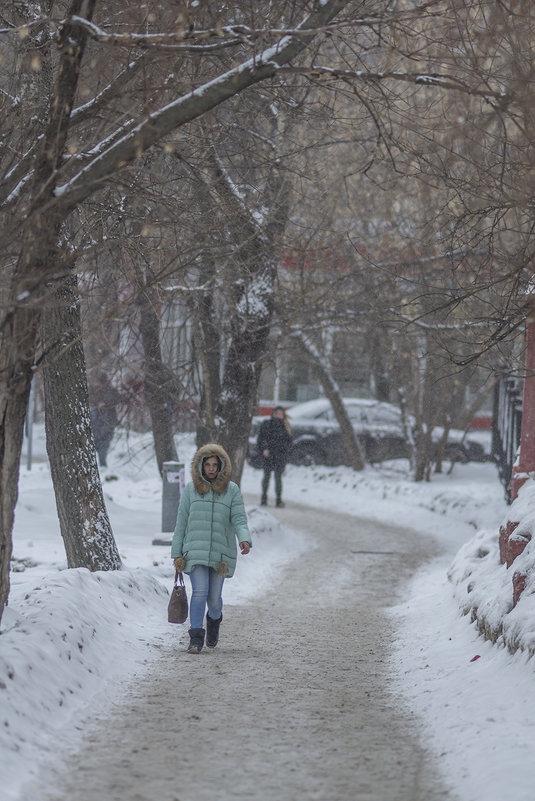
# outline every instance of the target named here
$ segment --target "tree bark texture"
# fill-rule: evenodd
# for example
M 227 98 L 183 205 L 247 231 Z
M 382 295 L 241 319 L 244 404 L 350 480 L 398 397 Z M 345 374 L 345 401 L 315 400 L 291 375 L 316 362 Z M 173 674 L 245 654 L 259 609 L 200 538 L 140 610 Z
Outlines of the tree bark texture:
M 217 315 L 217 309 L 212 289 L 207 289 L 191 301 L 190 306 L 194 322 L 194 351 L 200 365 L 201 371 L 200 414 L 196 432 L 196 439 L 198 447 L 213 441 L 216 436 L 216 420 L 215 413 L 217 399 L 220 395 L 221 383 L 221 364 L 222 354 L 221 331 Z M 199 277 L 199 283 L 214 286 L 217 273 L 217 268 L 212 256 L 208 252 L 203 258 L 202 266 Z
M 267 326 L 255 332 L 245 329 L 240 336 L 234 336 L 227 355 L 222 391 L 218 405 L 218 418 L 224 422 L 224 426 L 220 430 L 218 440 L 228 453 L 232 463 L 232 481 L 240 482 L 247 453 L 250 424 L 256 405 L 261 363 L 266 350 L 269 329 Z
M 35 363 L 39 329 L 43 304 L 46 296 L 45 279 L 57 257 L 56 244 L 59 228 L 58 221 L 39 219 L 37 228 L 26 233 L 21 244 L 21 254 L 13 274 L 8 309 L 2 323 L 0 355 L 0 519 L 2 528 L 0 534 L 0 617 L 8 597 L 9 587 L 9 569 L 12 550 L 12 529 L 17 498 L 21 451 L 24 427 Z
M 46 363 L 44 370 L 46 441 L 61 531 L 70 568 L 84 567 L 92 571 L 120 569 L 121 562 L 106 509 L 97 464 L 90 419 L 88 390 L 82 341 L 79 302 L 76 290 L 76 280 L 73 275 L 57 291 L 47 306 L 43 319 L 43 339 Z
M 169 369 L 163 364 L 160 339 L 160 322 L 157 310 L 157 302 L 155 290 L 150 287 L 144 287 L 138 292 L 137 303 L 140 313 L 140 322 L 139 326 L 145 357 L 144 394 L 150 415 L 156 456 L 159 472 L 163 474 L 163 462 L 168 461 L 177 461 L 178 457 L 173 435 L 173 424 L 171 402 L 173 398 L 174 377 Z
M 37 310 L 30 308 L 22 308 L 18 314 L 8 318 L 3 334 L 10 345 L 5 345 L 3 341 L 0 353 L 0 505 L 1 512 L 0 551 L 0 618 L 9 594 L 9 576 L 12 551 L 12 531 L 15 507 L 18 495 L 18 483 L 21 452 L 25 420 L 33 372 L 33 362 L 39 319 Z

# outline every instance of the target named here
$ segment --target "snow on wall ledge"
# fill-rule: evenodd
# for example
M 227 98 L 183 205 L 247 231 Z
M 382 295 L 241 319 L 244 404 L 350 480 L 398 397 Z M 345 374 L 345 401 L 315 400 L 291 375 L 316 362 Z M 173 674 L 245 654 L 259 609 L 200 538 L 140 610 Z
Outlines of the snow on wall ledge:
M 535 530 L 535 482 L 530 481 L 521 488 L 518 496 L 508 510 L 507 518 L 500 528 L 501 544 L 496 530 L 481 530 L 458 551 L 447 575 L 454 586 L 454 594 L 463 614 L 469 614 L 483 636 L 495 643 L 504 645 L 510 652 L 525 651 L 531 658 L 535 653 L 535 545 L 533 537 Z M 509 545 L 505 551 L 509 558 L 504 558 L 504 537 L 508 540 Z

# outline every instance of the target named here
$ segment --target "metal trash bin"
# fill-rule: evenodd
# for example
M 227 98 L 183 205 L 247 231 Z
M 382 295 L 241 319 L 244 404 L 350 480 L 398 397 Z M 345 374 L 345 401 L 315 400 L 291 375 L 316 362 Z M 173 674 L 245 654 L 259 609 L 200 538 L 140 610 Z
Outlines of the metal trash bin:
M 162 532 L 174 532 L 179 504 L 181 495 L 184 489 L 185 483 L 185 475 L 184 464 L 174 461 L 168 461 L 163 463 L 163 480 L 162 503 Z

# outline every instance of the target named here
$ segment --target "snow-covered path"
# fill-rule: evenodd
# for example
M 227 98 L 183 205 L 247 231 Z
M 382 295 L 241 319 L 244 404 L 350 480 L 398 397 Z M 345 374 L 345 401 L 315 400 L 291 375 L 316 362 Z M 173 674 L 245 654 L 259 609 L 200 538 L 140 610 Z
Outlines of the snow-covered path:
M 419 740 L 420 725 L 389 690 L 388 659 L 394 637 L 392 618 L 382 608 L 398 602 L 401 590 L 417 566 L 437 555 L 437 546 L 416 532 L 340 515 L 292 506 L 275 512 L 285 527 L 306 531 L 310 546 L 306 553 L 281 569 L 278 584 L 246 605 L 225 607 L 220 646 L 192 657 L 184 652 L 186 626 L 179 627 L 150 673 L 124 687 L 122 696 L 105 717 L 89 719 L 82 748 L 42 777 L 41 790 L 48 789 L 43 799 L 89 801 L 219 801 L 280 799 L 386 801 L 454 801 L 435 771 L 433 760 Z

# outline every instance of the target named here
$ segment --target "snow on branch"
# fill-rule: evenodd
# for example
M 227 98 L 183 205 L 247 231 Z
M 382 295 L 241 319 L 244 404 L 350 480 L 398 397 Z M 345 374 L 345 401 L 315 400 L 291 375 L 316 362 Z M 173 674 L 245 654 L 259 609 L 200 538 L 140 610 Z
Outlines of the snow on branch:
M 369 26 L 377 24 L 382 18 L 378 16 L 360 20 L 356 20 L 340 25 L 332 23 L 316 27 L 299 26 L 292 28 L 254 28 L 241 24 L 221 26 L 204 30 L 197 30 L 192 27 L 186 27 L 170 32 L 148 33 L 116 33 L 105 31 L 89 20 L 74 15 L 69 22 L 83 28 L 93 40 L 118 46 L 155 47 L 163 47 L 186 51 L 203 52 L 221 48 L 245 44 L 250 45 L 270 37 L 296 37 L 309 38 L 320 33 L 331 35 L 340 31 L 348 25 L 355 26 Z M 213 39 L 218 40 L 211 44 L 198 44 Z M 321 3 L 321 7 L 326 7 L 328 3 Z M 184 41 L 194 43 L 184 45 Z
M 142 155 L 144 151 L 175 129 L 198 118 L 231 97 L 249 87 L 274 76 L 281 66 L 289 62 L 306 48 L 311 37 L 347 5 L 347 0 L 328 0 L 323 7 L 308 15 L 299 28 L 308 32 L 306 37 L 297 37 L 286 35 L 260 53 L 150 114 L 130 131 L 99 154 L 62 186 L 58 187 L 55 194 L 66 207 L 73 207 L 91 194 L 117 171 L 131 163 Z
M 87 19 L 78 16 L 74 16 L 69 19 L 71 24 L 76 25 L 84 29 L 91 38 L 99 42 L 120 46 L 152 47 L 157 46 L 175 46 L 179 43 L 189 40 L 201 41 L 210 39 L 225 40 L 209 46 L 193 45 L 182 49 L 191 49 L 200 50 L 237 45 L 247 41 L 251 31 L 248 26 L 240 25 L 225 26 L 212 29 L 197 31 L 189 27 L 183 27 L 171 32 L 151 33 L 116 33 L 106 31 Z
M 291 336 L 298 341 L 309 356 L 318 363 L 322 361 L 322 355 L 310 337 L 309 337 L 303 332 L 301 324 L 296 324 L 290 328 Z
M 366 70 L 344 70 L 328 67 L 316 66 L 306 67 L 283 66 L 279 71 L 285 73 L 298 74 L 311 78 L 318 77 L 335 79 L 350 82 L 355 81 L 378 82 L 390 80 L 408 83 L 415 85 L 436 87 L 443 89 L 460 91 L 468 95 L 480 97 L 488 101 L 499 101 L 500 105 L 504 105 L 514 99 L 514 94 L 498 91 L 493 91 L 489 89 L 479 89 L 454 76 L 446 74 L 421 72 L 402 72 L 396 71 L 374 72 Z
M 171 284 L 167 286 L 161 286 L 162 291 L 172 293 L 188 293 L 205 292 L 212 287 L 212 281 L 208 281 L 204 283 L 199 285 L 189 286 L 178 284 Z
M 71 114 L 71 120 L 77 123 L 82 119 L 95 113 L 97 109 L 103 105 L 109 98 L 117 94 L 120 90 L 144 64 L 145 58 L 146 57 L 142 56 L 130 62 L 104 89 L 103 89 L 88 102 L 74 108 Z
M 192 26 L 179 28 L 170 32 L 140 33 L 127 32 L 117 33 L 107 31 L 99 27 L 94 23 L 82 17 L 74 16 L 69 19 L 70 23 L 82 27 L 92 39 L 101 43 L 123 46 L 150 47 L 171 47 L 190 51 L 233 46 L 243 44 L 252 44 L 270 37 L 310 37 L 321 33 L 330 35 L 340 34 L 348 28 L 367 28 L 382 24 L 397 22 L 406 22 L 416 18 L 420 19 L 423 12 L 427 12 L 429 16 L 434 16 L 428 12 L 433 7 L 438 5 L 443 0 L 431 0 L 416 9 L 397 12 L 389 10 L 359 18 L 353 18 L 340 22 L 332 22 L 319 26 L 275 27 L 255 28 L 242 24 L 234 24 L 201 30 L 197 30 Z M 214 39 L 218 40 L 215 44 L 201 45 L 197 43 Z M 319 3 L 320 8 L 327 8 L 329 1 Z M 178 45 L 185 42 L 196 42 L 196 44 Z
M 342 32 L 347 28 L 367 28 L 382 24 L 398 23 L 421 20 L 423 13 L 428 17 L 443 15 L 443 0 L 428 0 L 414 8 L 400 9 L 389 7 L 376 13 L 370 13 L 362 17 L 356 17 L 336 23 L 327 21 L 322 25 L 302 25 L 291 28 L 271 27 L 255 28 L 242 24 L 234 24 L 205 29 L 196 30 L 193 24 L 186 25 L 171 32 L 139 33 L 128 32 L 116 33 L 104 29 L 84 17 L 77 15 L 61 19 L 39 15 L 34 19 L 18 26 L 14 25 L 0 29 L 0 35 L 17 33 L 21 38 L 28 34 L 33 27 L 42 27 L 45 23 L 54 28 L 59 29 L 67 23 L 83 28 L 87 35 L 95 41 L 120 46 L 155 47 L 155 46 L 174 47 L 180 43 L 194 42 L 183 49 L 189 50 L 210 49 L 254 42 L 276 36 L 309 37 L 318 33 L 324 33 L 331 36 Z M 320 11 L 332 5 L 331 0 L 318 0 L 317 5 Z M 213 39 L 219 40 L 213 44 L 201 45 L 195 43 L 208 41 Z

